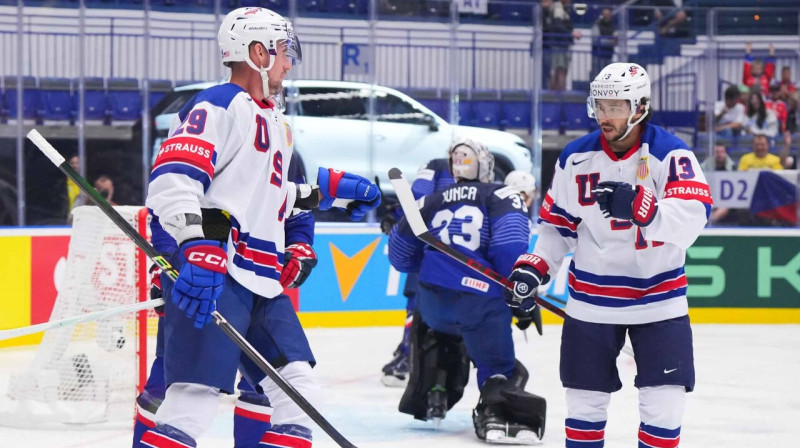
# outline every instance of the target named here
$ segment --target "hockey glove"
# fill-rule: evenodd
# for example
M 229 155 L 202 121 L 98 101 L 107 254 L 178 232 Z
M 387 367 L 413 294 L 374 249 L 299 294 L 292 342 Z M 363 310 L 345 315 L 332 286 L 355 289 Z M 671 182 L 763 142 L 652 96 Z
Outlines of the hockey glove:
M 506 304 L 512 308 L 517 308 L 524 313 L 530 313 L 536 306 L 536 293 L 539 285 L 549 282 L 550 276 L 546 273 L 549 269 L 546 262 L 536 255 L 530 254 L 523 254 L 517 260 L 508 279 L 514 284 L 513 292 L 505 296 Z
M 156 264 L 152 264 L 149 270 L 149 273 L 151 285 L 150 292 L 150 299 L 154 300 L 163 298 L 161 280 L 162 269 Z M 162 305 L 154 308 L 155 313 L 160 317 L 163 317 L 164 313 L 164 305 Z
M 635 224 L 641 227 L 649 225 L 653 220 L 657 212 L 658 205 L 653 191 L 640 185 L 633 187 L 629 184 L 621 182 L 606 181 L 599 184 L 591 190 L 602 212 L 606 218 L 614 218 L 624 220 L 630 220 Z
M 287 247 L 284 253 L 284 261 L 283 268 L 280 279 L 281 286 L 287 289 L 300 287 L 307 278 L 311 271 L 316 265 L 318 260 L 315 253 L 310 245 L 303 243 L 296 243 Z
M 195 240 L 181 244 L 179 255 L 181 267 L 172 292 L 172 301 L 190 318 L 195 317 L 194 327 L 201 328 L 212 320 L 211 313 L 216 310 L 216 301 L 222 292 L 227 271 L 227 258 L 226 244 L 217 241 L 207 240 Z
M 318 184 L 323 198 L 320 202 L 319 209 L 324 211 L 334 207 L 345 210 L 350 219 L 354 221 L 360 220 L 370 211 L 380 205 L 381 197 L 378 187 L 367 179 L 360 176 L 333 169 L 318 168 Z M 334 206 L 335 199 L 352 200 L 347 206 Z

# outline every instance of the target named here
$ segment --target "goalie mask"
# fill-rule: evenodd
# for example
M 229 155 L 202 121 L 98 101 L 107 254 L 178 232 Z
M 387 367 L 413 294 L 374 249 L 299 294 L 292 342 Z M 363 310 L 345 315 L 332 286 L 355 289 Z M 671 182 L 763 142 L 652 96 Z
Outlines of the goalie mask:
M 454 139 L 449 151 L 449 161 L 450 171 L 456 181 L 465 180 L 477 180 L 484 183 L 492 182 L 494 178 L 494 157 L 483 144 L 468 138 L 462 138 L 458 137 Z
M 228 66 L 233 62 L 246 62 L 251 68 L 259 73 L 262 79 L 265 95 L 269 95 L 267 72 L 273 67 L 280 46 L 285 46 L 287 57 L 291 59 L 293 65 L 298 65 L 302 60 L 302 52 L 299 40 L 295 34 L 291 23 L 283 17 L 266 8 L 253 7 L 237 8 L 226 15 L 221 25 L 218 35 L 218 42 L 221 52 L 223 65 Z M 260 69 L 249 57 L 249 47 L 252 42 L 261 43 L 270 55 L 269 66 Z
M 649 113 L 651 90 L 649 77 L 642 66 L 632 63 L 612 63 L 604 68 L 596 77 L 590 85 L 590 94 L 587 100 L 587 108 L 588 116 L 599 121 L 603 119 L 627 118 L 627 130 L 617 141 L 624 139 Z M 628 108 L 604 104 L 598 104 L 597 100 L 625 100 L 628 104 Z M 630 121 L 641 111 L 643 115 L 634 122 Z

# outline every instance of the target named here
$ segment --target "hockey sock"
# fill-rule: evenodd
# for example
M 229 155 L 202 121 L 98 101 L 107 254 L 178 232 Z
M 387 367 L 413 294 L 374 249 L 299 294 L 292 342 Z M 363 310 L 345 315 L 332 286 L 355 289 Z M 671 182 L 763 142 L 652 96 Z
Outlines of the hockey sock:
M 252 391 L 242 391 L 236 401 L 234 413 L 234 436 L 235 448 L 257 448 L 262 437 L 271 427 L 270 421 L 272 412 L 269 401 L 265 395 Z
M 144 433 L 149 430 L 155 428 L 155 414 L 162 400 L 153 398 L 146 390 L 136 398 L 136 416 L 134 424 L 132 447 L 137 448 Z
M 673 429 L 666 429 L 648 425 L 641 422 L 638 433 L 638 448 L 674 448 L 679 446 L 680 440 L 680 434 L 681 428 Z
M 138 447 L 143 448 L 194 448 L 197 446 L 196 441 L 185 433 L 175 428 L 168 425 L 158 426 L 145 432 Z
M 568 418 L 565 421 L 566 443 L 566 448 L 602 448 L 604 445 L 604 429 L 606 425 L 606 421 L 596 422 L 591 422 Z
M 312 442 L 311 430 L 304 426 L 292 424 L 286 424 L 282 425 L 276 425 L 264 434 L 260 442 L 260 448 L 311 448 Z

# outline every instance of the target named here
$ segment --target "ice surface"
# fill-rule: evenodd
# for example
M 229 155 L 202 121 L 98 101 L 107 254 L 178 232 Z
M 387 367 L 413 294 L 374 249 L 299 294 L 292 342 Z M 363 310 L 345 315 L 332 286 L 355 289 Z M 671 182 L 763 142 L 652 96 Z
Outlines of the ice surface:
M 695 325 L 694 329 L 697 378 L 696 392 L 689 394 L 681 439 L 683 448 L 745 448 L 760 447 L 781 448 L 798 446 L 797 422 L 800 416 L 800 325 Z M 394 448 L 404 447 L 449 448 L 487 445 L 474 436 L 470 413 L 478 398 L 474 372 L 464 397 L 447 415 L 439 430 L 434 430 L 432 424 L 415 420 L 395 410 L 403 389 L 388 389 L 380 383 L 380 368 L 388 361 L 400 338 L 402 327 L 392 328 L 310 329 L 308 335 L 319 364 L 315 371 L 322 388 L 319 409 L 347 438 L 359 447 Z M 560 326 L 545 326 L 543 338 L 529 330 L 527 345 L 518 329 L 514 329 L 517 356 L 532 373 L 527 390 L 547 398 L 549 408 L 544 447 L 564 447 L 565 402 L 558 376 Z M 130 446 L 130 429 L 124 426 L 110 429 L 23 430 L 0 427 L 0 448 L 121 448 Z M 633 360 L 623 355 L 617 360 L 624 388 L 613 395 L 606 434 L 606 447 L 635 447 L 638 426 L 637 391 L 632 385 L 635 372 Z M 199 447 L 218 448 L 232 446 L 232 400 L 224 399 L 212 426 L 199 442 Z M 34 356 L 32 349 L 0 349 L 0 391 L 5 391 L 8 375 Z M 315 430 L 315 447 L 336 447 L 335 443 L 320 431 Z

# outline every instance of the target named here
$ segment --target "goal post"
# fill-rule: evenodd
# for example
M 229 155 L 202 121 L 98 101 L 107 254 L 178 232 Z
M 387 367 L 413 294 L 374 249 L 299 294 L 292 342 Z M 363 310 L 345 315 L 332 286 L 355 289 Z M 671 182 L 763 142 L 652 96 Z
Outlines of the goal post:
M 155 347 L 147 340 L 155 335 L 157 325 L 148 325 L 148 320 L 156 316 L 151 309 L 46 330 L 33 356 L 9 377 L 6 391 L 0 390 L 0 425 L 27 428 L 41 428 L 115 421 L 130 423 L 134 415 L 135 396 L 145 383 L 149 364 L 148 355 Z M 60 282 L 50 321 L 132 304 L 149 299 L 148 260 L 136 246 L 97 206 L 82 206 L 73 210 L 73 220 L 66 265 Z M 139 206 L 117 206 L 116 210 L 147 239 L 149 230 L 147 209 Z

